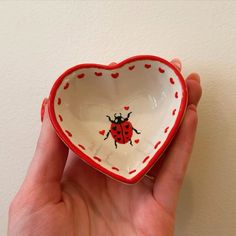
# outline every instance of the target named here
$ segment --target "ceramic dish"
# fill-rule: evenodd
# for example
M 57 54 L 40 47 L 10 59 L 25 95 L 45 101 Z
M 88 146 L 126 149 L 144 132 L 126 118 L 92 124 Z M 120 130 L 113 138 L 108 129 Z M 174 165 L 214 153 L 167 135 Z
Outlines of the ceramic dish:
M 91 166 L 117 180 L 127 183 L 134 183 L 140 180 L 161 156 L 176 132 L 182 120 L 187 105 L 187 89 L 183 78 L 179 71 L 169 62 L 159 57 L 148 55 L 141 55 L 129 58 L 115 65 L 104 65 L 87 63 L 78 65 L 69 69 L 58 78 L 51 90 L 48 105 L 50 118 L 58 135 L 70 149 Z

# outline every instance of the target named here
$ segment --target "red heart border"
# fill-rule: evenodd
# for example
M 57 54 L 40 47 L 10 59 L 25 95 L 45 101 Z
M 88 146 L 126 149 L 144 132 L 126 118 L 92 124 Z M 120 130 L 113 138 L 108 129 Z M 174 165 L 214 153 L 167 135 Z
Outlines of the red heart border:
M 137 182 L 147 173 L 160 157 L 171 142 L 181 123 L 183 119 L 186 110 L 188 97 L 187 88 L 183 77 L 181 74 L 171 63 L 164 59 L 157 56 L 149 55 L 138 55 L 126 59 L 116 64 L 108 65 L 104 65 L 92 63 L 86 63 L 77 65 L 71 68 L 66 71 L 57 79 L 52 88 L 50 92 L 49 98 L 48 105 L 49 116 L 54 127 L 58 135 L 62 140 L 71 150 L 82 158 L 87 163 L 101 172 L 115 179 L 125 183 L 132 184 Z M 57 89 L 60 85 L 65 77 L 74 71 L 79 69 L 86 68 L 98 68 L 106 70 L 113 70 L 119 68 L 128 63 L 130 63 L 139 60 L 151 60 L 158 61 L 164 64 L 169 67 L 174 71 L 178 78 L 181 85 L 182 91 L 182 96 L 181 103 L 178 115 L 175 121 L 175 123 L 167 137 L 162 146 L 153 156 L 147 165 L 143 169 L 130 179 L 128 179 L 120 175 L 110 171 L 105 168 L 88 156 L 79 149 L 70 140 L 65 134 L 57 121 L 54 109 L 54 101 Z

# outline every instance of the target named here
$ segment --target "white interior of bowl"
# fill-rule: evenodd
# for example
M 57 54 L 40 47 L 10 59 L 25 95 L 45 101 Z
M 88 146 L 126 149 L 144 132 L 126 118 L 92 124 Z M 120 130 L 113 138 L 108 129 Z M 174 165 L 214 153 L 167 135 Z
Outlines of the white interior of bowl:
M 63 132 L 72 143 L 92 160 L 111 172 L 129 179 L 138 174 L 147 165 L 154 155 L 163 145 L 174 125 L 180 108 L 182 96 L 182 88 L 179 79 L 174 70 L 165 64 L 158 61 L 148 60 L 138 60 L 124 65 L 120 68 L 110 70 L 98 68 L 83 68 L 73 71 L 63 79 L 56 92 L 54 102 L 54 110 L 56 119 Z M 131 112 L 129 120 L 132 124 L 134 128 L 142 134 L 133 133 L 132 140 L 133 147 L 130 143 L 121 144 L 117 143 L 117 148 L 115 147 L 114 140 L 111 134 L 105 141 L 104 139 L 110 129 L 111 123 L 106 116 L 108 115 L 114 120 L 114 113 L 121 113 L 124 118 L 129 112 Z M 116 79 L 111 76 L 116 73 L 120 73 Z M 101 75 L 95 73 L 103 73 Z

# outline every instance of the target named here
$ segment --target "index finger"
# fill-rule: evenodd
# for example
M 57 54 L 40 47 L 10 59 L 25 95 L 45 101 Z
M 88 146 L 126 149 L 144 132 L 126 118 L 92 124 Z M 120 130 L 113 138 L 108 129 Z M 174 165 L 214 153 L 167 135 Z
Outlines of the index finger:
M 57 135 L 51 123 L 48 112 L 47 106 L 46 104 L 43 120 L 42 126 L 36 149 L 26 177 L 26 182 L 34 184 L 37 183 L 43 184 L 49 182 L 56 182 L 61 180 L 61 179 L 66 162 L 68 153 L 68 148 L 61 140 Z

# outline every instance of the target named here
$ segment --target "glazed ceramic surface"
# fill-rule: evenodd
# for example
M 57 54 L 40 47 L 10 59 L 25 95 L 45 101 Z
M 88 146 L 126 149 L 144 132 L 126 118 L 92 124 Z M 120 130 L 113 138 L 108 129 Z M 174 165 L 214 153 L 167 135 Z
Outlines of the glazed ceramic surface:
M 187 101 L 187 92 L 184 80 L 179 72 L 170 63 L 165 60 L 155 56 L 144 55 L 129 58 L 115 65 L 110 66 L 95 64 L 80 64 L 68 70 L 58 78 L 51 91 L 49 101 L 49 111 L 50 117 L 58 135 L 65 143 L 73 151 L 81 158 L 90 165 L 109 176 L 120 181 L 128 183 L 134 183 L 141 179 L 144 174 L 150 169 L 164 151 L 176 132 L 184 115 Z

